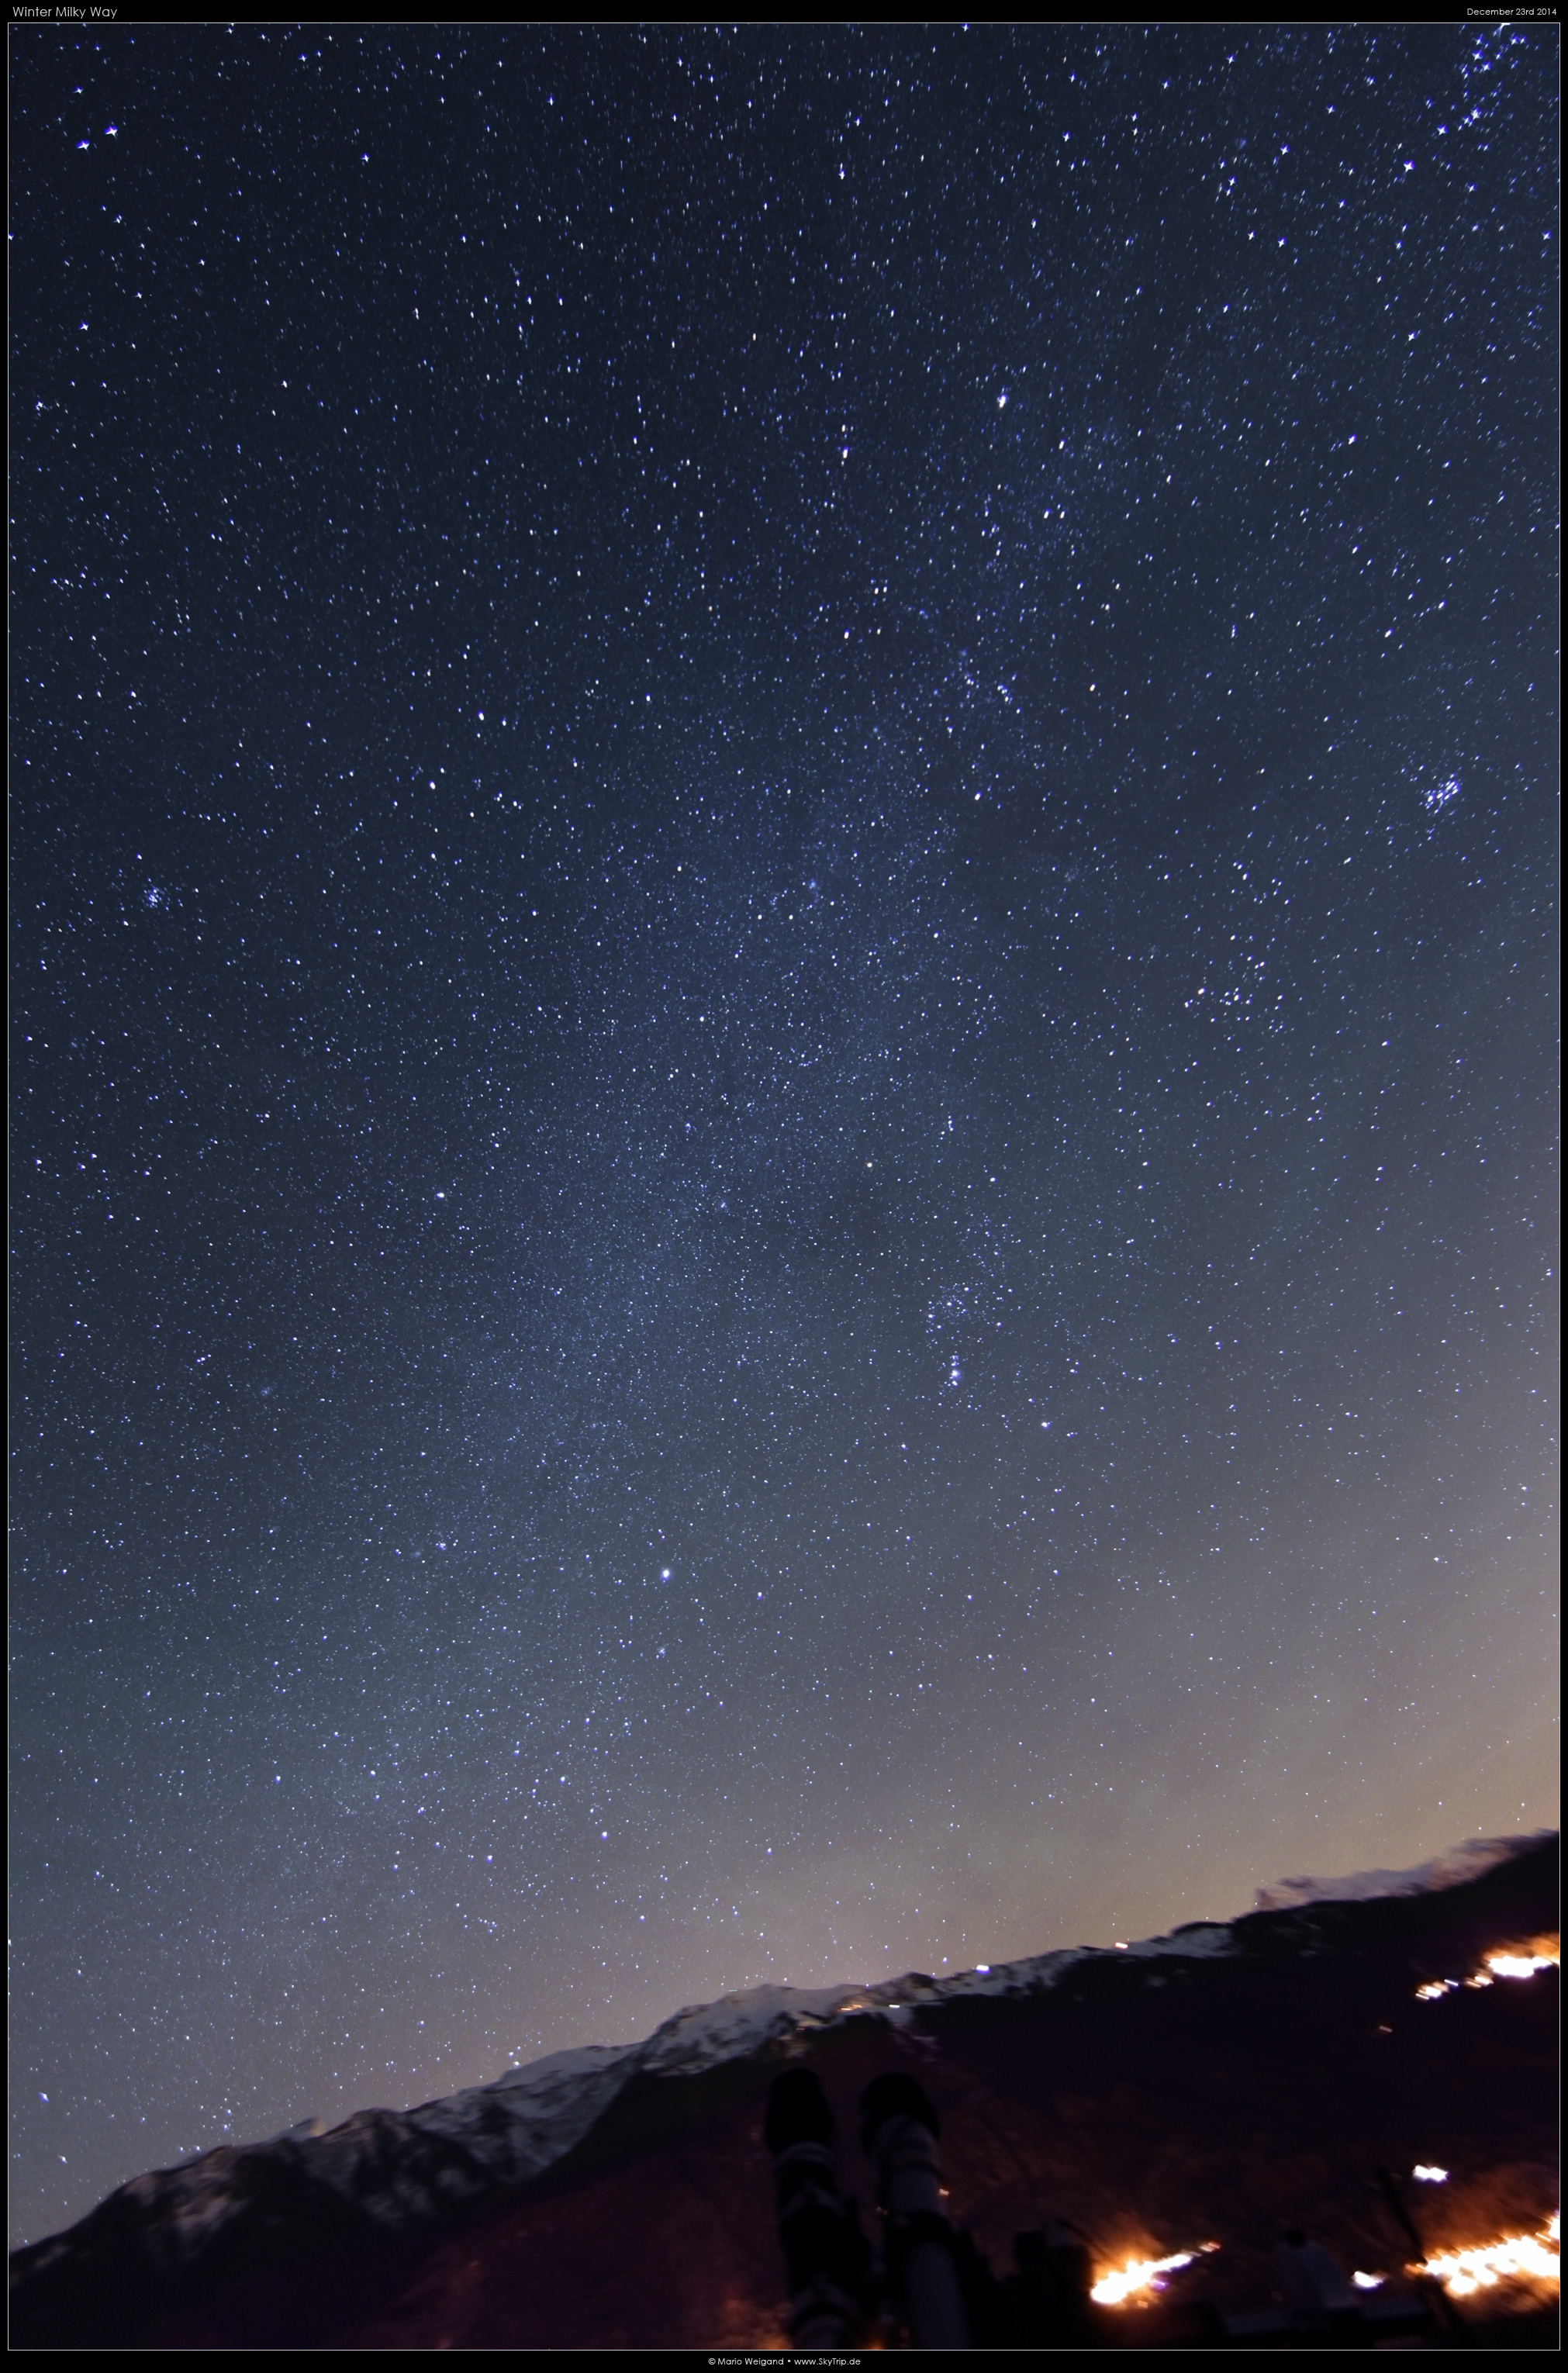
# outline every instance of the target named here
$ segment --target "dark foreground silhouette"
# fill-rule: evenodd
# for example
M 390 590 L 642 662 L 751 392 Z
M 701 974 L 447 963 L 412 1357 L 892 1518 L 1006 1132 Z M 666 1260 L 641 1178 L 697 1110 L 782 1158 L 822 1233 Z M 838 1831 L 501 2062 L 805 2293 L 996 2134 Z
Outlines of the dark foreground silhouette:
M 771 2085 L 786 2067 L 813 2073 L 846 2143 L 839 2174 L 876 2238 L 875 2176 L 857 2154 L 858 2104 L 874 2078 L 913 2074 L 939 2115 L 948 2212 L 1004 2286 L 1024 2297 L 1048 2239 L 1071 2236 L 1099 2269 L 1218 2243 L 1142 2305 L 1094 2309 L 1069 2346 L 1371 2345 L 1372 2336 L 1289 2323 L 1281 2293 L 1281 2233 L 1304 2233 L 1342 2269 L 1382 2274 L 1414 2306 L 1407 2345 L 1554 2346 L 1555 2312 L 1506 2286 L 1460 2301 L 1452 2328 L 1431 2294 L 1423 2333 L 1401 2200 L 1427 2252 L 1538 2229 L 1555 2203 L 1557 1972 L 1416 1998 L 1418 1988 L 1473 1975 L 1488 1952 L 1557 1928 L 1557 1845 L 1552 1839 L 1466 1884 L 1422 1895 L 1268 1911 L 1141 1947 L 1020 1964 L 1013 1990 L 965 1995 L 925 1981 L 876 1989 L 873 2005 L 802 2020 L 695 2069 L 637 2063 L 629 2075 L 582 2077 L 580 2136 L 539 2174 L 497 2129 L 487 2150 L 435 2118 L 376 2113 L 350 2122 L 353 2180 L 341 2179 L 347 2142 L 280 2140 L 128 2184 L 76 2227 L 12 2258 L 12 2348 L 787 2348 L 787 2289 L 764 2126 Z M 1390 2188 L 1374 2173 L 1420 2164 L 1447 2168 L 1446 2183 Z M 207 2180 L 206 2211 L 192 2215 L 194 2181 Z

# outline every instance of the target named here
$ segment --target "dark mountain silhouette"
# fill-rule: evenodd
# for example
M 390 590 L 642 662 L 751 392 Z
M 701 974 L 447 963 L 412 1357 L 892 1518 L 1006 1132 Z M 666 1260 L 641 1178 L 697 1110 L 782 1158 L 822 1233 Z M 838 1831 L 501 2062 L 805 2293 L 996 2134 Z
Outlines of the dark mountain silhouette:
M 1346 2269 L 1384 2274 L 1394 2297 L 1413 2252 L 1372 2171 L 1442 2166 L 1448 2180 L 1407 2188 L 1427 2251 L 1537 2230 L 1555 2204 L 1556 1971 L 1469 1986 L 1487 1954 L 1557 1929 L 1557 1840 L 1548 1837 L 1473 1848 L 1422 1871 L 1265 1889 L 1273 1908 L 1124 1948 L 1067 1952 L 943 1981 L 914 1976 L 872 1988 L 764 1989 L 676 2016 L 642 2045 L 564 2053 L 409 2113 L 365 2111 L 327 2134 L 294 2133 L 136 2179 L 70 2229 L 12 2256 L 12 2347 L 274 2348 L 781 2347 L 785 2343 L 783 2278 L 762 2128 L 769 2083 L 787 2063 L 815 2070 L 846 2136 L 843 2185 L 869 2199 L 872 2184 L 853 2143 L 860 2090 L 887 2068 L 914 2069 L 940 2112 L 952 2210 L 1000 2274 L 1015 2236 L 1060 2216 L 1082 2230 L 1101 2268 L 1215 2243 L 1153 2303 L 1099 2312 L 1097 2336 L 1107 2344 L 1223 2344 L 1223 2320 L 1270 2309 L 1281 2225 L 1303 2227 Z M 1541 2300 L 1483 2290 L 1457 2311 L 1484 2344 L 1550 2345 Z

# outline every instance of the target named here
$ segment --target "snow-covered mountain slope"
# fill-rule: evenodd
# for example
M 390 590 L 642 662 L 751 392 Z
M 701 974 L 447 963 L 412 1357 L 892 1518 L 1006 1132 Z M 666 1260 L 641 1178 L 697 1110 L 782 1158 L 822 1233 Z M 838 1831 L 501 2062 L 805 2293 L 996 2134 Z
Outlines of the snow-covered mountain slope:
M 499 2202 L 568 2158 L 635 2082 L 697 2077 L 864 2021 L 883 2021 L 895 2033 L 938 2032 L 945 2011 L 978 1998 L 1044 1998 L 1133 1985 L 1184 1986 L 1206 1965 L 1266 1958 L 1294 1960 L 1340 1949 L 1328 1934 L 1346 1920 L 1366 1920 L 1371 1900 L 1463 1887 L 1544 1841 L 1525 1838 L 1461 1847 L 1416 1872 L 1370 1874 L 1344 1882 L 1288 1881 L 1259 1893 L 1259 1911 L 1232 1924 L 1199 1923 L 1130 1946 L 1062 1950 L 940 1979 L 917 1973 L 872 1986 L 764 1986 L 678 2012 L 640 2043 L 559 2052 L 486 2084 L 404 2111 L 364 2110 L 326 2133 L 302 2127 L 256 2145 L 218 2148 L 183 2165 L 137 2177 L 70 2230 L 15 2255 L 16 2306 L 74 2287 L 74 2269 L 89 2270 L 95 2288 L 122 2301 L 128 2326 L 195 2282 L 223 2280 L 292 2247 L 329 2248 L 438 2228 Z
M 389 2229 L 426 2222 L 542 2173 L 576 2146 L 634 2075 L 690 2076 L 777 2042 L 860 2016 L 880 2015 L 895 2025 L 951 2000 L 1044 1992 L 1086 1962 L 1144 1958 L 1207 1958 L 1234 1948 L 1229 1926 L 1198 1923 L 1169 1936 L 1111 1948 L 1068 1949 L 938 1980 L 917 1972 L 876 1985 L 802 1989 L 767 1984 L 678 2012 L 640 2044 L 568 2050 L 509 2071 L 492 2082 L 402 2112 L 365 2110 L 324 2133 L 299 2131 L 257 2145 L 218 2148 L 183 2166 L 135 2179 L 123 2193 L 155 2209 L 171 2264 L 205 2250 L 216 2223 L 246 2204 L 258 2154 L 283 2157 L 304 2184 L 334 2196 L 348 2210 Z
M 367 2109 L 324 2133 L 305 2123 L 270 2141 L 215 2149 L 180 2166 L 135 2178 L 103 2204 L 138 2218 L 158 2270 L 170 2274 L 205 2255 L 227 2223 L 253 2215 L 259 2195 L 285 2192 L 301 2207 L 313 2197 L 322 2210 L 391 2231 L 439 2220 L 542 2173 L 577 2146 L 634 2075 L 690 2076 L 777 2042 L 860 2016 L 882 2015 L 895 2025 L 948 1999 L 1042 1991 L 1083 1961 L 1113 1957 L 1092 1949 L 1062 1951 L 940 1981 L 917 1974 L 879 1985 L 801 1989 L 769 1984 L 677 2012 L 641 2044 L 568 2050 L 509 2071 L 492 2082 L 404 2111 Z M 1229 1929 L 1207 1926 L 1121 1950 L 1199 1956 L 1228 1948 Z

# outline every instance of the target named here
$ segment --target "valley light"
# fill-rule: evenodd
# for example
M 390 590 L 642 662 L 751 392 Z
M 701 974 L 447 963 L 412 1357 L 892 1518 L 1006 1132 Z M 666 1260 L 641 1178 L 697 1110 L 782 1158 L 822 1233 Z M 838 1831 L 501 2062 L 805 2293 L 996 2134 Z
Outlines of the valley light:
M 1560 1966 L 1560 1941 L 1557 1934 L 1544 1934 L 1521 1942 L 1493 1948 L 1483 1956 L 1482 1967 L 1462 1981 L 1467 1990 L 1483 1990 L 1498 1980 L 1521 1980 L 1530 1978 L 1544 1970 Z M 1426 2002 L 1434 2001 L 1459 1988 L 1461 1981 L 1454 1978 L 1428 1981 L 1415 1990 L 1415 2000 Z
M 1152 2261 L 1134 2260 L 1118 2269 L 1103 2276 L 1093 2285 L 1090 2296 L 1099 2305 L 1116 2306 L 1123 2304 L 1139 2291 L 1163 2287 L 1159 2277 L 1192 2263 L 1198 2252 L 1189 2250 Z
M 1560 1959 L 1560 1944 L 1558 1935 L 1535 1936 L 1523 1944 L 1492 1951 L 1485 1956 L 1485 1968 L 1494 1978 L 1521 1979 L 1529 1977 L 1545 1969 L 1558 1967 Z
M 1438 2279 L 1452 2297 L 1463 2297 L 1511 2277 L 1557 2284 L 1560 2278 L 1559 2218 L 1555 2211 L 1545 2227 L 1536 2235 L 1511 2237 L 1484 2247 L 1440 2252 L 1414 2270 Z

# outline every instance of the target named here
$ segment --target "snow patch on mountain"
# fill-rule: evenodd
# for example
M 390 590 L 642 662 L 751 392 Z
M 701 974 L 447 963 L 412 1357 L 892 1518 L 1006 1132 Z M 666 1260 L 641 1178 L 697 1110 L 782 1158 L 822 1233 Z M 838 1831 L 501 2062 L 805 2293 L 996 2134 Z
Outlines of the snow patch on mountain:
M 813 1990 L 766 1984 L 725 1995 L 714 2003 L 680 2011 L 662 2024 L 644 2045 L 632 2048 L 642 2069 L 660 2075 L 690 2075 L 752 2052 L 766 2042 L 813 2027 L 823 2026 L 872 2005 L 868 1990 L 849 1984 Z
M 1408 1870 L 1372 1869 L 1338 1878 L 1292 1877 L 1258 1888 L 1255 1907 L 1258 1911 L 1289 1911 L 1319 1901 L 1354 1901 L 1417 1895 L 1450 1888 L 1479 1878 L 1491 1869 L 1544 1843 L 1554 1832 L 1542 1830 L 1528 1835 L 1470 1840 Z

